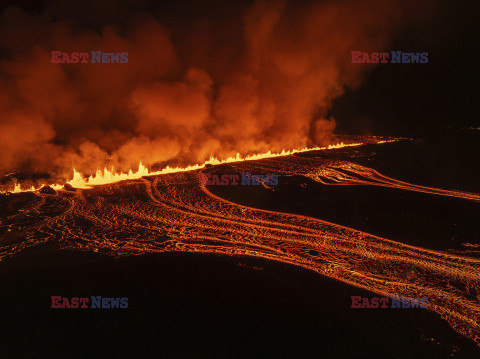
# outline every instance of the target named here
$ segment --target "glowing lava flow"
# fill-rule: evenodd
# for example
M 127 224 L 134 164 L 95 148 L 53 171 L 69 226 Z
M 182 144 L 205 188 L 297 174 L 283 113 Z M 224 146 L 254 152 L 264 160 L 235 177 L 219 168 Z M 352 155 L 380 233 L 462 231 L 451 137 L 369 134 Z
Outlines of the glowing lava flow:
M 282 262 L 308 269 L 350 285 L 369 290 L 382 296 L 428 297 L 429 309 L 444 318 L 457 331 L 480 345 L 480 260 L 467 256 L 413 246 L 316 218 L 253 208 L 235 203 L 215 195 L 202 183 L 200 170 L 145 177 L 76 192 L 60 191 L 56 194 L 38 193 L 21 196 L 7 196 L 3 199 L 12 204 L 10 212 L 0 215 L 0 258 L 11 257 L 27 248 L 47 243 L 55 248 L 79 251 L 101 252 L 116 257 L 149 253 L 172 252 L 210 253 L 231 256 L 248 256 Z M 347 175 L 345 162 L 312 157 L 292 156 L 276 157 L 257 161 L 242 162 L 238 159 L 228 160 L 235 170 L 278 174 L 314 177 L 320 182 L 327 178 L 341 180 L 346 184 L 358 184 L 361 180 L 369 184 L 397 188 L 403 190 L 421 190 L 429 194 L 449 195 L 436 189 L 411 185 L 380 175 L 365 167 L 352 165 Z M 477 198 L 456 192 L 455 196 L 471 202 Z
M 297 153 L 320 150 L 338 149 L 346 147 L 361 146 L 367 143 L 340 143 L 323 147 L 315 147 L 311 148 L 305 147 L 301 149 L 287 150 L 283 150 L 278 153 L 273 153 L 269 151 L 265 153 L 249 155 L 242 157 L 238 152 L 236 156 L 221 160 L 213 157 L 201 164 L 197 164 L 184 167 L 177 167 L 173 168 L 169 166 L 159 171 L 150 172 L 141 162 L 136 173 L 131 170 L 127 173 L 117 173 L 106 168 L 103 170 L 97 170 L 95 174 L 86 178 L 80 173 L 73 169 L 73 179 L 67 182 L 67 183 L 76 188 L 90 188 L 95 185 L 109 184 L 127 180 L 131 180 L 138 179 L 145 176 L 149 176 L 191 171 L 201 169 L 208 165 L 214 165 L 254 160 L 284 156 L 288 156 Z M 22 189 L 20 184 L 16 183 L 13 191 L 5 191 L 0 193 L 10 193 L 33 192 L 41 188 L 31 187 L 27 189 Z M 374 140 L 378 144 L 398 141 L 397 138 L 393 140 Z M 60 184 L 56 184 L 51 186 L 54 190 L 60 190 L 64 186 Z
M 373 185 L 400 189 L 444 196 L 460 198 L 477 202 L 480 202 L 480 194 L 451 190 L 447 190 L 423 186 L 412 184 L 394 179 L 381 174 L 373 169 L 349 162 L 338 162 L 331 166 L 322 167 L 317 171 L 305 175 L 325 185 Z

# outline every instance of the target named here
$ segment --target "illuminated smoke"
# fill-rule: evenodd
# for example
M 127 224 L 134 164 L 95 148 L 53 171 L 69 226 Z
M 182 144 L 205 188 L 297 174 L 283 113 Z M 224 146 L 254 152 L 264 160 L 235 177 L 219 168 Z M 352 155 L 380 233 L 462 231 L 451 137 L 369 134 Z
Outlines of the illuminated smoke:
M 393 32 L 405 18 L 406 3 L 393 1 L 326 1 L 315 4 L 298 4 L 279 1 L 258 1 L 240 14 L 242 27 L 239 31 L 204 19 L 192 21 L 191 30 L 178 34 L 144 13 L 123 14 L 123 27 L 108 26 L 97 31 L 68 20 L 55 20 L 51 11 L 33 16 L 16 7 L 7 8 L 0 18 L 0 43 L 2 58 L 0 66 L 0 175 L 17 170 L 36 170 L 48 172 L 56 178 L 69 179 L 73 168 L 88 175 L 105 166 L 124 171 L 137 168 L 140 161 L 149 168 L 164 163 L 184 164 L 201 162 L 213 156 L 223 159 L 239 152 L 245 154 L 330 144 L 336 121 L 326 116 L 332 100 L 341 94 L 345 86 L 356 87 L 369 65 L 350 64 L 350 50 L 377 51 L 385 49 Z M 128 52 L 128 64 L 51 64 L 51 50 L 70 52 L 88 52 L 95 50 L 110 52 Z M 229 43 L 219 39 L 232 33 Z

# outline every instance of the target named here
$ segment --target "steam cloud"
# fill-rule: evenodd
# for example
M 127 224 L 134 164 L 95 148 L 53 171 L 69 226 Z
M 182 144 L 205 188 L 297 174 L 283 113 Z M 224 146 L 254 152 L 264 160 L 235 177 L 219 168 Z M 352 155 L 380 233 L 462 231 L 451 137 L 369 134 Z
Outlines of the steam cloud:
M 139 161 L 150 167 L 166 161 L 188 164 L 202 161 L 213 155 L 222 157 L 236 154 L 279 150 L 329 142 L 335 127 L 334 120 L 326 117 L 332 100 L 341 94 L 345 86 L 356 87 L 369 65 L 350 64 L 350 50 L 377 51 L 384 50 L 393 32 L 405 18 L 406 2 L 376 0 L 359 2 L 351 0 L 298 5 L 281 1 L 257 1 L 240 15 L 243 29 L 233 29 L 235 22 L 229 27 L 204 19 L 192 20 L 189 28 L 177 32 L 162 25 L 150 15 L 140 12 L 125 15 L 124 27 L 107 26 L 98 31 L 84 26 L 80 27 L 66 17 L 58 21 L 54 9 L 39 15 L 31 15 L 17 7 L 7 8 L 0 17 L 0 175 L 20 169 L 46 171 L 66 180 L 71 176 L 72 167 L 87 174 L 108 165 L 124 171 L 138 166 Z M 51 64 L 51 50 L 67 52 L 128 52 L 128 64 Z

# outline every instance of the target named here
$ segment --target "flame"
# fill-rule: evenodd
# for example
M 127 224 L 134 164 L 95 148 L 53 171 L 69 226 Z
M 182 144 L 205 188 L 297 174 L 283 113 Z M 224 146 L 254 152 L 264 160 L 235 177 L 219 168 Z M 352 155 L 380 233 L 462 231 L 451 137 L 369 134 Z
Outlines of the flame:
M 141 162 L 136 173 L 131 170 L 127 173 L 116 173 L 105 168 L 103 171 L 97 170 L 96 174 L 85 179 L 81 174 L 74 169 L 74 176 L 72 180 L 67 183 L 77 188 L 90 188 L 95 185 L 109 184 L 125 180 L 139 179 L 144 176 L 150 176 L 189 171 L 201 169 L 208 165 L 217 165 L 221 164 L 261 159 L 291 155 L 297 153 L 318 150 L 322 150 L 362 145 L 364 143 L 355 143 L 347 144 L 341 143 L 324 147 L 317 147 L 311 148 L 305 147 L 301 149 L 287 150 L 283 150 L 278 153 L 273 153 L 269 151 L 265 153 L 242 156 L 238 153 L 234 156 L 220 160 L 212 156 L 202 164 L 197 164 L 184 167 L 173 167 L 168 166 L 159 171 L 150 172 Z
M 145 176 L 150 176 L 181 172 L 191 171 L 201 169 L 208 165 L 216 165 L 236 162 L 256 160 L 284 156 L 288 156 L 297 153 L 320 150 L 326 150 L 365 145 L 366 142 L 347 143 L 341 142 L 340 143 L 326 146 L 327 147 L 305 147 L 300 149 L 286 150 L 276 153 L 269 151 L 265 153 L 249 155 L 244 157 L 238 153 L 234 156 L 224 159 L 218 159 L 212 156 L 202 164 L 196 164 L 185 167 L 174 167 L 167 166 L 161 170 L 152 172 L 140 162 L 136 173 L 131 170 L 127 173 L 117 173 L 106 168 L 102 170 L 98 169 L 95 174 L 86 178 L 73 167 L 73 178 L 66 183 L 73 187 L 83 189 L 91 188 L 96 185 L 101 185 L 114 183 L 126 180 L 132 180 L 141 178 Z M 33 186 L 27 189 L 22 189 L 20 184 L 16 183 L 13 191 L 5 191 L 0 193 L 9 193 L 32 192 L 36 191 L 42 188 L 34 188 Z M 399 139 L 391 140 L 377 140 L 375 143 L 379 144 L 398 141 Z M 59 184 L 49 186 L 56 190 L 61 190 L 64 186 Z
M 22 189 L 20 184 L 18 183 L 16 183 L 14 189 L 10 192 L 13 193 L 28 192 L 32 192 L 37 190 L 32 186 L 30 188 L 26 189 Z

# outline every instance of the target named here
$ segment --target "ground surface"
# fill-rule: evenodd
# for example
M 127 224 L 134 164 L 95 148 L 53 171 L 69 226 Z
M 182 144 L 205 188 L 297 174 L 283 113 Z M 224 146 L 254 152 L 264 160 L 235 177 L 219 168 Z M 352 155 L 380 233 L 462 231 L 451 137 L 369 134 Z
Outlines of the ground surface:
M 205 168 L 212 173 L 275 173 L 281 177 L 278 186 L 202 186 L 200 171 L 159 176 L 72 192 L 64 191 L 54 194 L 26 194 L 3 196 L 0 202 L 0 275 L 2 315 L 2 352 L 12 353 L 25 351 L 32 353 L 47 348 L 52 354 L 69 352 L 80 357 L 86 352 L 119 353 L 120 357 L 129 357 L 152 351 L 165 356 L 249 357 L 313 355 L 326 358 L 441 357 L 473 358 L 480 355 L 478 318 L 480 312 L 478 219 L 480 215 L 480 188 L 472 178 L 478 170 L 468 165 L 475 154 L 472 142 L 462 139 L 454 151 L 435 146 L 442 142 L 430 139 L 360 147 Z M 50 296 L 128 296 L 128 310 L 51 310 Z M 351 309 L 350 295 L 429 297 L 430 309 Z

